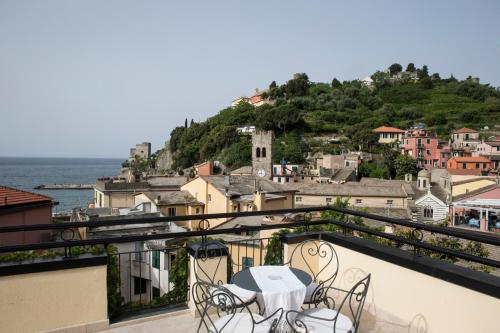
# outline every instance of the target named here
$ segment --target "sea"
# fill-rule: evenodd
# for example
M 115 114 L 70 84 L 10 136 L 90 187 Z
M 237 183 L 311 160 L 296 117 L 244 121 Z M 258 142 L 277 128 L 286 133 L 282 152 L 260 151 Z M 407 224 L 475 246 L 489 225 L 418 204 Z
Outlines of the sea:
M 76 207 L 86 207 L 88 203 L 92 202 L 93 194 L 93 190 L 37 190 L 33 188 L 42 184 L 91 184 L 95 183 L 96 179 L 102 177 L 111 177 L 116 175 L 120 172 L 121 164 L 125 159 L 84 158 L 41 158 L 19 157 L 0 157 L 0 186 L 8 186 L 38 193 L 52 197 L 58 204 L 54 206 L 53 213 L 64 213 L 69 212 Z

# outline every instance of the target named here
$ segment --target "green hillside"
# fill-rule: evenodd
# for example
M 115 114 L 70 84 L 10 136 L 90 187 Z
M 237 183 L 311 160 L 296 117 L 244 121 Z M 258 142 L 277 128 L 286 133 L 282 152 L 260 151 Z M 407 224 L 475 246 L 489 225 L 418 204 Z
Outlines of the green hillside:
M 243 125 L 255 125 L 258 129 L 274 130 L 276 135 L 272 157 L 277 161 L 284 157 L 287 161 L 303 162 L 308 151 L 334 152 L 343 149 L 362 149 L 370 151 L 378 151 L 377 138 L 371 131 L 375 127 L 386 125 L 403 128 L 422 123 L 435 130 L 442 139 L 447 139 L 451 130 L 464 126 L 478 129 L 487 126 L 491 128 L 500 123 L 500 90 L 481 84 L 471 78 L 461 81 L 454 78 L 441 79 L 438 74 L 428 75 L 426 66 L 413 72 L 419 77 L 416 82 L 406 77 L 395 78 L 401 70 L 397 68 L 390 74 L 378 72 L 372 76 L 374 83 L 369 89 L 359 81 L 346 81 L 342 83 L 335 79 L 330 83 L 320 83 L 310 82 L 306 74 L 298 74 L 281 86 L 272 81 L 265 95 L 273 104 L 256 107 L 241 102 L 238 106 L 227 108 L 203 122 L 197 123 L 192 121 L 174 129 L 171 134 L 170 147 L 174 157 L 174 169 L 182 169 L 208 159 L 219 159 L 231 169 L 251 163 L 250 136 L 238 135 L 236 128 Z M 345 136 L 349 139 L 338 144 L 325 143 L 315 137 Z

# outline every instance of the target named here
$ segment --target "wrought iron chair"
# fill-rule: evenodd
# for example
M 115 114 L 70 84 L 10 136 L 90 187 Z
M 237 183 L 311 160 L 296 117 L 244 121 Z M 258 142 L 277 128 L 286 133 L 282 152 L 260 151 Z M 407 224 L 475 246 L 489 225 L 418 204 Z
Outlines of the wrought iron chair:
M 317 307 L 319 304 L 324 303 L 326 304 L 331 301 L 326 292 L 330 289 L 338 274 L 339 263 L 337 254 L 333 247 L 330 243 L 319 240 L 309 239 L 298 244 L 293 250 L 289 257 L 289 261 L 283 264 L 293 268 L 299 268 L 311 275 L 312 279 L 311 284 L 307 286 L 306 295 L 304 303 L 305 305 Z M 311 264 L 313 260 L 317 260 L 318 264 L 317 269 Z
M 203 325 L 209 333 L 271 333 L 275 331 L 283 316 L 283 309 L 278 309 L 268 317 L 264 317 L 251 311 L 247 305 L 240 306 L 245 303 L 237 296 L 222 285 L 216 285 L 204 282 L 196 282 L 192 289 L 192 293 L 193 301 L 200 316 L 200 324 L 198 328 L 198 333 Z
M 311 308 L 301 312 L 295 311 L 288 311 L 286 314 L 286 321 L 294 332 L 310 332 L 321 333 L 325 332 L 342 333 L 356 333 L 359 327 L 362 311 L 370 283 L 371 275 L 369 274 L 359 281 L 348 291 L 343 291 L 347 293 L 337 309 L 331 308 Z M 334 288 L 337 292 L 341 289 Z
M 225 246 L 221 243 L 216 241 L 201 242 L 194 255 L 194 272 L 197 282 L 204 282 L 212 285 L 225 287 L 224 288 L 228 291 L 236 296 L 235 301 L 235 306 L 241 308 L 256 303 L 259 313 L 261 313 L 260 305 L 257 301 L 257 293 L 239 287 L 234 284 L 225 283 L 221 280 L 221 276 L 225 277 L 229 280 L 232 274 L 233 266 L 239 266 L 233 262 L 233 261 Z M 223 264 L 223 257 L 227 256 L 227 264 Z M 208 260 L 212 260 L 211 265 L 206 264 Z

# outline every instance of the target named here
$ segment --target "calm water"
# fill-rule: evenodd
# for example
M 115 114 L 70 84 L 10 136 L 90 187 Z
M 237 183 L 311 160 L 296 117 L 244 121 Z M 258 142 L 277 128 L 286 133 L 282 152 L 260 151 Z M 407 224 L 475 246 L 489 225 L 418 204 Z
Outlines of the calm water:
M 92 201 L 92 190 L 34 190 L 33 187 L 42 184 L 67 183 L 95 183 L 97 178 L 107 176 L 114 176 L 120 171 L 121 165 L 124 159 L 103 159 L 81 158 L 28 158 L 0 157 L 0 185 L 10 186 L 35 192 L 50 196 L 60 203 L 54 207 L 54 212 L 62 212 L 69 211 L 73 208 L 79 206 L 86 206 L 88 202 Z

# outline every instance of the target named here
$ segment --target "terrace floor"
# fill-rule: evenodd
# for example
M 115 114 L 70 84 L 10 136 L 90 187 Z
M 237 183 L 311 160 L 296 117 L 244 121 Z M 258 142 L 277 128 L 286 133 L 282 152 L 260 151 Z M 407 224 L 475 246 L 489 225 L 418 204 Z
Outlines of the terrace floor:
M 110 329 L 99 332 L 102 333 L 155 333 L 178 332 L 196 332 L 199 322 L 199 318 L 194 318 L 189 310 L 182 310 L 165 314 L 143 318 L 112 324 Z M 358 333 L 403 333 L 412 332 L 407 325 L 402 325 L 385 321 L 381 321 L 377 320 L 368 313 L 364 313 L 362 318 L 362 322 L 359 329 Z M 425 329 L 419 332 L 424 333 L 428 331 Z M 201 332 L 206 332 L 202 328 Z
M 195 319 L 189 310 L 182 310 L 175 312 L 127 321 L 120 322 L 115 324 L 112 324 L 110 329 L 100 332 L 103 333 L 154 333 L 177 332 L 195 332 L 199 323 L 199 319 Z

